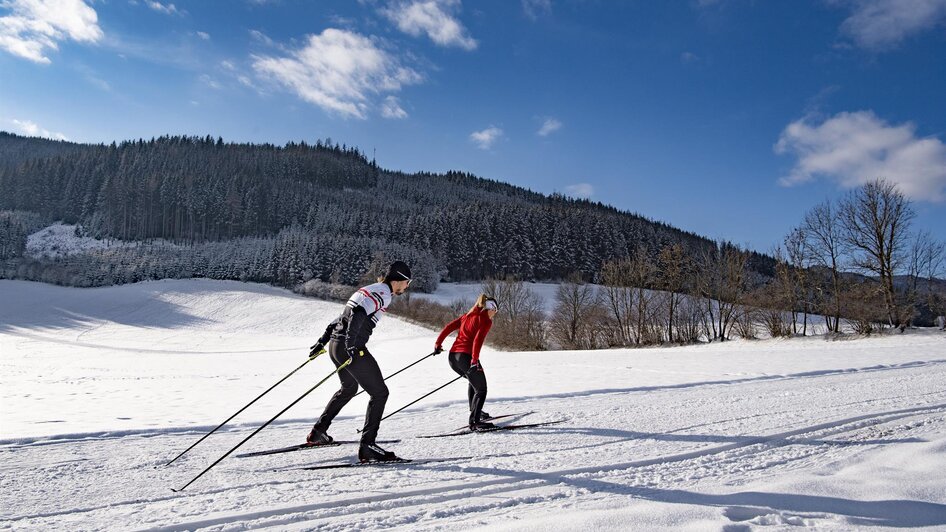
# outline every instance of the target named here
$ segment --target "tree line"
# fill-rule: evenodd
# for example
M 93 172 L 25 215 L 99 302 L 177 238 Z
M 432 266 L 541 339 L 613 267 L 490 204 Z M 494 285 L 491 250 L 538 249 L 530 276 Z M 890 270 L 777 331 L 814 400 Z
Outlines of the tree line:
M 654 256 L 665 244 L 678 243 L 693 257 L 714 245 L 710 240 L 603 204 L 553 194 L 547 195 L 461 172 L 407 174 L 383 170 L 356 149 L 328 141 L 289 143 L 285 145 L 226 143 L 221 138 L 171 136 L 106 145 L 76 145 L 0 135 L 0 152 L 15 153 L 16 164 L 0 165 L 0 210 L 34 212 L 47 221 L 59 220 L 81 225 L 85 234 L 98 238 L 135 242 L 169 241 L 186 250 L 239 239 L 277 240 L 285 231 L 303 231 L 322 246 L 330 240 L 385 243 L 416 257 L 429 257 L 426 270 L 440 272 L 444 280 L 465 281 L 510 275 L 529 280 L 561 280 L 576 271 L 587 281 L 597 281 L 603 263 L 643 251 Z M 306 270 L 327 283 L 334 273 L 365 262 L 364 246 L 355 245 L 346 253 L 341 245 L 329 245 L 323 253 L 305 252 L 287 262 L 307 262 L 290 274 L 262 279 L 285 287 L 305 280 Z M 769 256 L 756 254 L 752 267 L 771 272 L 774 264 Z M 354 274 L 342 274 L 341 280 L 350 281 Z M 129 261 L 141 261 L 138 251 Z
M 484 282 L 481 289 L 499 300 L 501 307 L 489 340 L 494 346 L 516 350 L 553 349 L 589 349 L 694 343 L 742 338 L 807 336 L 816 332 L 865 334 L 904 329 L 913 325 L 946 327 L 946 282 L 940 279 L 946 272 L 946 245 L 926 230 L 912 230 L 912 204 L 889 182 L 875 179 L 835 202 L 825 201 L 809 210 L 774 251 L 774 274 L 768 277 L 751 267 L 752 252 L 721 241 L 694 257 L 678 244 L 667 244 L 653 256 L 643 251 L 604 263 L 596 284 L 587 283 L 577 271 L 559 285 L 551 313 L 545 315 L 543 302 L 530 290 L 528 283 L 511 276 Z M 437 328 L 466 310 L 472 302 L 459 301 L 448 307 L 421 300 L 407 299 L 397 302 L 397 312 Z

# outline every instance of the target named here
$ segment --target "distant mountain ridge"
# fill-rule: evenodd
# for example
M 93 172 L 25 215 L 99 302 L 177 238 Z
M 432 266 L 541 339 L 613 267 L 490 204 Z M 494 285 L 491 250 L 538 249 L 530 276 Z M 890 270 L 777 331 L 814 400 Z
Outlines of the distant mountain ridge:
M 251 276 L 284 285 L 312 278 L 351 282 L 373 264 L 397 255 L 414 261 L 430 276 L 461 282 L 511 274 L 523 279 L 558 280 L 578 271 L 586 279 L 596 279 L 604 262 L 629 256 L 642 248 L 653 257 L 663 246 L 678 242 L 693 256 L 717 244 L 709 239 L 599 203 L 537 192 L 459 172 L 409 174 L 381 169 L 355 148 L 319 141 L 314 144 L 290 143 L 285 145 L 225 143 L 221 138 L 176 136 L 101 145 L 66 143 L 0 133 L 0 210 L 32 211 L 47 220 L 81 224 L 89 235 L 138 242 L 158 238 L 197 246 L 243 239 L 245 248 L 250 240 L 271 243 L 263 252 L 280 255 Z M 771 258 L 753 253 L 751 267 L 767 277 L 771 271 Z

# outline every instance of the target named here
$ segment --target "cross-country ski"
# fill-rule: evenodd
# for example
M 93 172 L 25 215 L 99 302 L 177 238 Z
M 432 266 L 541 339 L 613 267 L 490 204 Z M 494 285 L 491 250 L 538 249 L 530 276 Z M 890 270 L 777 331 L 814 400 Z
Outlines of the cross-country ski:
M 568 421 L 563 419 L 553 421 L 533 423 L 516 424 L 496 425 L 489 427 L 482 427 L 474 429 L 469 428 L 469 427 L 446 433 L 418 436 L 422 438 L 438 438 L 458 436 L 469 434 L 485 433 L 507 431 L 554 425 Z
M 238 458 L 243 458 L 259 456 L 264 456 L 274 454 L 279 454 L 304 450 L 313 450 L 326 447 L 333 447 L 341 445 L 361 444 L 359 440 L 333 440 L 332 442 L 317 444 L 313 444 L 307 442 L 290 446 L 244 453 L 233 455 Z M 381 443 L 397 443 L 399 440 L 382 440 Z

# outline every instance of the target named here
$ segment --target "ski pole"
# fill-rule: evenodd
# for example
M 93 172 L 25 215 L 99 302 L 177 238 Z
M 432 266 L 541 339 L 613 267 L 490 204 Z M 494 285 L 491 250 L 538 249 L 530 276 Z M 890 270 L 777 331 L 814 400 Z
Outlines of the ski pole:
M 408 369 L 413 366 L 426 359 L 437 354 L 437 352 L 433 352 L 428 354 L 414 362 L 392 374 L 388 376 L 383 379 L 385 381 Z M 366 391 L 363 389 L 356 394 L 356 396 Z
M 383 417 L 381 420 L 382 421 L 405 409 L 414 404 L 438 391 L 453 383 L 460 379 L 465 377 L 465 375 L 461 375 L 442 385 L 437 388 L 417 399 L 393 412 Z M 362 430 L 358 428 L 357 432 L 362 432 Z
M 321 354 L 319 353 L 305 361 L 305 362 L 277 382 L 246 405 L 228 418 L 215 428 L 206 434 L 166 464 L 165 467 L 170 465 L 192 449 L 208 437 L 226 424 L 272 390 Z
M 334 375 L 351 363 L 351 359 L 344 362 L 328 375 L 290 404 L 261 426 L 222 456 L 182 487 L 176 490 L 172 488 L 172 491 L 177 492 L 183 491 L 187 487 L 232 453 L 267 426 L 270 424 Z

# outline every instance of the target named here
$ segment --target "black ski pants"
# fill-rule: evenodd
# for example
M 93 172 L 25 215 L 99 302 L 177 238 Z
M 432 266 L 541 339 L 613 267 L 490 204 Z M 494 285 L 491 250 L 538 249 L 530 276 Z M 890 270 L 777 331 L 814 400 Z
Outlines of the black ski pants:
M 337 373 L 341 383 L 341 387 L 330 400 L 316 425 L 325 432 L 334 419 L 345 405 L 358 393 L 359 384 L 370 395 L 361 440 L 361 444 L 371 444 L 375 442 L 389 392 L 377 362 L 366 348 L 357 353 L 347 367 Z M 329 355 L 336 367 L 341 366 L 349 357 L 343 342 L 332 340 L 328 346 Z
M 470 424 L 475 423 L 480 417 L 487 394 L 487 381 L 482 366 L 471 372 L 469 371 L 472 361 L 472 355 L 466 353 L 450 352 L 448 359 L 451 368 L 457 373 L 466 377 L 469 382 L 468 395 L 470 410 Z

